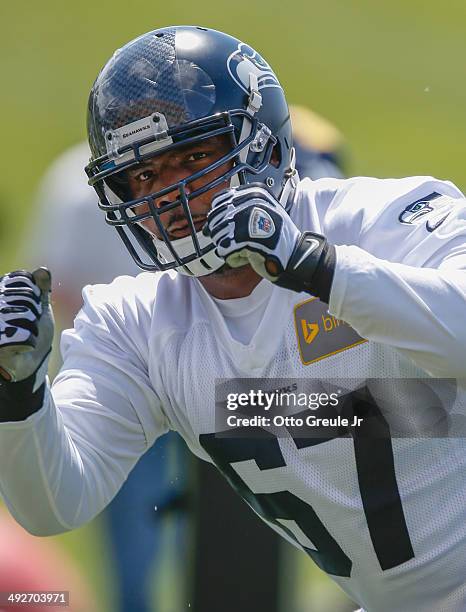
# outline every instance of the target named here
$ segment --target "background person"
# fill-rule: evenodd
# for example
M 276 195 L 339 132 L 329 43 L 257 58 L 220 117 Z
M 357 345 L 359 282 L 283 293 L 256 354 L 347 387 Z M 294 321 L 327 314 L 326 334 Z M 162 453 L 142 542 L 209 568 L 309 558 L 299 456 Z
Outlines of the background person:
M 290 104 L 289 108 L 293 130 L 293 143 L 296 153 L 296 168 L 301 179 L 309 177 L 314 180 L 325 177 L 344 178 L 347 173 L 348 153 L 343 135 L 337 127 L 326 118 L 302 104 Z

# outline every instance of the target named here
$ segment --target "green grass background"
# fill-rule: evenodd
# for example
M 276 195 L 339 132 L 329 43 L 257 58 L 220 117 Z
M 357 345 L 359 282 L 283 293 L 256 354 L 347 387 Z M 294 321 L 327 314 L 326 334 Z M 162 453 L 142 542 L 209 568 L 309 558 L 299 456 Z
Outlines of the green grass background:
M 0 274 L 15 265 L 15 255 L 39 178 L 56 154 L 85 136 L 85 113 L 87 94 L 98 71 L 116 47 L 147 30 L 171 24 L 200 24 L 224 30 L 255 45 L 276 70 L 291 102 L 307 104 L 334 121 L 347 137 L 351 153 L 349 173 L 388 176 L 431 174 L 454 180 L 462 189 L 466 188 L 465 164 L 466 154 L 466 2 L 462 0 L 320 0 L 255 0 L 176 2 L 112 0 L 69 2 L 54 0 L 11 2 L 0 0 L 0 122 Z M 62 538 L 68 547 L 76 553 L 102 594 L 107 588 L 100 558 L 104 554 L 98 528 L 94 525 Z

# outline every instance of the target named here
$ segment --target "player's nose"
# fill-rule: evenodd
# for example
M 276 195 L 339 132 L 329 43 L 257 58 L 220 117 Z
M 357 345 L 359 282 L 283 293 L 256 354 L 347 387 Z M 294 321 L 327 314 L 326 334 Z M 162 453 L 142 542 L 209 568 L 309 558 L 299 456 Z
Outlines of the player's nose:
M 159 176 L 159 191 L 170 187 L 169 191 L 155 200 L 155 204 L 159 208 L 166 204 L 171 204 L 178 200 L 181 200 L 183 191 L 187 196 L 191 191 L 190 186 L 185 184 L 185 180 L 189 175 L 185 168 L 179 163 L 178 159 L 168 159 L 160 169 Z
M 187 196 L 191 193 L 191 189 L 189 185 L 181 184 L 182 178 L 180 180 L 174 183 L 170 183 L 170 185 L 174 185 L 174 188 L 167 193 L 155 199 L 155 204 L 157 208 L 161 208 L 165 205 L 171 204 L 177 201 L 182 202 L 183 194 Z

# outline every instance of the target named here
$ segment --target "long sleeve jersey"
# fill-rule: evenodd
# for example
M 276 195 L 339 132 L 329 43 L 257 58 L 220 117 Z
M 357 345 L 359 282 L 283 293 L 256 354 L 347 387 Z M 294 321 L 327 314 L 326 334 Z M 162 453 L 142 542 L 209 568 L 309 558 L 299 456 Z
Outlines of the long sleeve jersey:
M 466 607 L 466 503 L 466 443 L 463 436 L 447 435 L 431 438 L 415 435 L 365 440 L 340 429 L 315 441 L 303 441 L 289 429 L 273 432 L 253 442 L 246 436 L 220 437 L 216 411 L 223 388 L 234 389 L 234 381 L 252 378 L 275 390 L 278 381 L 304 381 L 310 389 L 330 380 L 351 390 L 368 381 L 394 381 L 389 409 L 417 416 L 437 391 L 430 389 L 434 380 L 445 379 L 448 408 L 459 424 L 466 411 L 466 199 L 453 184 L 428 177 L 383 180 L 361 177 L 347 180 L 327 179 L 300 182 L 289 213 L 300 230 L 323 233 L 336 248 L 336 267 L 328 306 L 308 295 L 270 285 L 259 316 L 242 298 L 237 304 L 244 317 L 253 316 L 255 329 L 246 345 L 234 331 L 235 300 L 225 300 L 228 311 L 209 296 L 197 280 L 172 273 L 120 277 L 108 285 L 89 286 L 83 291 L 84 303 L 73 328 L 62 335 L 63 368 L 46 394 L 42 408 L 24 421 L 0 423 L 0 490 L 13 516 L 33 534 L 48 535 L 72 529 L 94 518 L 112 499 L 143 452 L 168 429 L 178 430 L 196 456 L 216 464 L 247 502 L 273 528 L 303 550 L 355 600 L 370 611 L 451 612 Z M 248 298 L 252 303 L 263 290 L 265 279 Z M 421 381 L 421 391 L 414 391 L 410 381 Z

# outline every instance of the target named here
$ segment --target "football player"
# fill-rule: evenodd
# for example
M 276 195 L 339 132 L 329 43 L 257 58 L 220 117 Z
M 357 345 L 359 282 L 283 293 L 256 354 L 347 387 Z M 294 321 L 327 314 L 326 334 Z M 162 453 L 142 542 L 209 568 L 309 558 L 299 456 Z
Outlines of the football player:
M 88 127 L 92 158 L 86 169 L 108 223 L 114 226 L 137 264 L 149 273 L 87 288 L 74 328 L 62 334 L 63 367 L 50 390 L 44 374 L 54 327 L 49 303 L 50 275 L 46 269 L 8 273 L 1 280 L 0 490 L 14 517 L 33 534 L 46 535 L 73 529 L 94 517 L 109 503 L 142 453 L 167 429 L 176 429 L 198 457 L 214 463 L 256 512 L 279 533 L 304 551 L 367 611 L 450 612 L 466 608 L 466 444 L 462 430 L 466 397 L 466 200 L 453 184 L 428 177 L 379 180 L 370 178 L 299 180 L 295 170 L 291 128 L 285 96 L 274 71 L 253 48 L 223 33 L 201 27 L 166 27 L 143 35 L 116 52 L 98 76 L 90 95 Z M 221 419 L 226 390 L 256 389 L 258 382 L 271 393 L 334 388 L 342 401 L 339 412 L 326 401 L 316 412 L 298 405 L 294 411 L 307 420 L 313 415 L 339 418 L 338 427 L 322 423 L 316 436 L 290 425 L 227 430 Z M 344 414 L 362 420 L 357 428 L 340 421 Z

